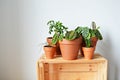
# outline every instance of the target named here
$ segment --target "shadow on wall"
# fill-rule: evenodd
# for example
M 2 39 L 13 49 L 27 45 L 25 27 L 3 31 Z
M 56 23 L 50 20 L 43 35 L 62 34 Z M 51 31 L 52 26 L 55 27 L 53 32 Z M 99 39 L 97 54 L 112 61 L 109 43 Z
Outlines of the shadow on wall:
M 118 73 L 119 75 L 118 70 L 118 66 L 116 60 L 115 62 L 114 51 L 112 48 L 113 47 L 111 37 L 109 35 L 105 35 L 107 36 L 101 41 L 98 42 L 100 42 L 100 46 L 98 43 L 98 46 L 100 51 L 98 52 L 102 53 L 102 54 L 108 61 L 108 80 L 118 80 Z

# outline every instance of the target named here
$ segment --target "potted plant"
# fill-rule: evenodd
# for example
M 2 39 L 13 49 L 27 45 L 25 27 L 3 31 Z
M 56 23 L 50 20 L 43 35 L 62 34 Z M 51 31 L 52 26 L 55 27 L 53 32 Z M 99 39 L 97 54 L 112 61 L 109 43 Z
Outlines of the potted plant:
M 52 59 L 56 56 L 54 56 L 56 51 L 56 46 L 49 45 L 45 45 L 44 48 L 45 54 L 47 59 Z
M 84 55 L 86 59 L 92 59 L 93 58 L 96 45 L 98 38 L 100 40 L 104 39 L 103 38 L 101 34 L 98 29 L 100 28 L 98 27 L 97 29 L 96 26 L 95 22 L 92 22 L 92 29 L 87 27 L 83 27 L 82 30 L 82 34 L 84 42 L 84 44 L 82 48 Z
M 96 45 L 98 40 L 102 40 L 103 39 L 102 35 L 99 30 L 100 27 L 97 27 L 95 22 L 93 20 L 92 24 L 92 28 L 90 29 L 91 33 L 91 38 L 92 44 L 90 44 L 96 48 Z
M 60 43 L 60 47 L 63 59 L 70 60 L 72 60 L 77 59 L 80 47 L 80 45 L 82 41 L 82 37 L 78 34 L 76 30 L 70 30 L 72 31 L 67 31 L 62 41 L 58 42 Z
M 92 59 L 94 54 L 94 47 L 92 45 L 91 39 L 92 35 L 91 37 L 92 33 L 91 35 L 91 29 L 90 29 L 87 27 L 83 27 L 82 32 L 83 39 L 85 44 L 82 48 L 84 55 L 86 59 Z
M 47 37 L 46 40 L 49 45 L 52 45 L 52 37 Z
M 76 31 L 82 34 L 79 34 L 83 36 L 81 37 L 85 37 L 84 33 L 88 34 L 89 33 L 90 35 L 91 46 L 93 46 L 95 50 L 96 46 L 98 40 L 102 40 L 103 39 L 102 35 L 99 30 L 100 27 L 96 27 L 96 23 L 94 22 L 92 22 L 92 27 L 90 28 L 86 27 L 88 28 L 84 27 L 78 27 L 77 26 Z M 85 41 L 86 40 L 82 39 L 83 41 L 82 42 L 82 46 L 86 46 Z M 84 55 L 82 49 L 82 47 L 80 48 L 81 54 L 83 57 Z M 89 32 L 88 32 L 88 31 L 89 31 Z
M 76 29 L 74 30 L 68 31 L 67 29 L 69 28 L 66 27 L 59 21 L 56 22 L 52 20 L 51 19 L 48 23 L 49 27 L 49 32 L 51 35 L 51 32 L 54 32 L 54 34 L 52 38 L 52 44 L 59 44 L 60 45 L 60 49 L 62 54 L 63 59 L 72 60 L 77 58 L 78 56 L 79 51 L 81 42 L 82 42 L 82 36 L 81 38 L 79 33 L 81 33 L 77 30 Z
M 62 40 L 64 36 L 63 36 L 67 30 L 69 28 L 65 27 L 60 21 L 49 20 L 51 21 L 48 21 L 47 25 L 49 26 L 49 32 L 50 34 L 53 33 L 53 37 L 51 37 L 47 38 L 47 42 L 50 44 L 55 44 L 56 46 L 56 55 L 60 55 L 61 53 L 59 45 L 59 40 Z
M 82 55 L 84 55 L 82 50 L 83 40 L 82 35 L 82 31 L 83 27 L 78 26 L 75 30 L 77 32 L 78 36 L 81 36 L 81 40 L 80 49 L 80 53 L 79 51 L 80 55 L 84 56 Z

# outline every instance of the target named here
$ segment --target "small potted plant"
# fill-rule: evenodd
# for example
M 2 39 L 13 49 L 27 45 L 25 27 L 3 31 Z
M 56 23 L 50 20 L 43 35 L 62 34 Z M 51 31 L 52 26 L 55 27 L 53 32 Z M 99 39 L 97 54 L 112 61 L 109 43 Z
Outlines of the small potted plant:
M 100 40 L 104 39 L 103 38 L 101 34 L 98 29 L 100 28 L 98 27 L 97 29 L 96 26 L 95 22 L 92 22 L 92 29 L 87 27 L 83 27 L 82 29 L 82 33 L 84 44 L 82 48 L 84 55 L 86 59 L 92 59 L 93 58 L 96 45 L 98 38 Z
M 53 59 L 55 57 L 56 47 L 57 46 L 49 45 L 45 45 L 44 48 L 45 54 L 47 59 Z
M 91 37 L 91 32 L 89 28 L 87 27 L 83 27 L 82 32 L 83 39 L 85 44 L 82 48 L 84 55 L 86 59 L 92 59 L 94 54 L 94 47 L 92 46 Z
M 50 35 L 52 33 L 54 33 L 53 37 L 49 37 L 47 38 L 47 42 L 50 44 L 55 44 L 56 46 L 56 55 L 61 55 L 61 53 L 59 45 L 59 40 L 63 40 L 62 39 L 64 36 L 63 37 L 64 33 L 65 32 L 66 32 L 68 28 L 66 27 L 59 21 L 50 20 L 50 22 L 49 20 L 47 24 L 49 27 L 49 31 Z

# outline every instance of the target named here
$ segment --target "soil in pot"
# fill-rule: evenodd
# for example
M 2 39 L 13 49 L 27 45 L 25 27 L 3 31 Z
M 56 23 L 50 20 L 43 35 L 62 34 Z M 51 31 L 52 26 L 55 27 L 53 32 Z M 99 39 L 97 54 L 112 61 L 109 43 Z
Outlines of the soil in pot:
M 93 59 L 94 55 L 94 47 L 86 48 L 88 47 L 82 47 L 82 48 L 84 55 L 85 59 Z
M 78 38 L 74 40 L 68 40 L 64 39 L 58 43 L 60 43 L 60 48 L 62 55 L 63 59 L 70 60 L 72 60 L 77 59 L 80 48 L 80 45 L 82 41 L 81 38 Z
M 44 46 L 44 48 L 45 54 L 47 59 L 51 59 L 54 58 L 55 53 L 56 51 L 56 47 L 51 46 L 47 45 L 48 46 Z

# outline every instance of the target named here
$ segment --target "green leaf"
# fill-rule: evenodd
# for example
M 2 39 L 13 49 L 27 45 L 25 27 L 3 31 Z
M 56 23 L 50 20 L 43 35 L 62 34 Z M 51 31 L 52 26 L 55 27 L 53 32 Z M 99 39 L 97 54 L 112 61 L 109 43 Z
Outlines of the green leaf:
M 70 40 L 75 40 L 73 39 L 77 38 L 77 33 L 75 31 L 71 30 L 72 31 L 68 31 L 65 35 L 65 39 Z
M 100 40 L 102 40 L 103 39 L 102 34 L 98 31 L 100 30 L 96 30 L 96 37 Z
M 90 47 L 91 46 L 91 42 L 90 39 L 85 39 L 86 47 Z
M 89 36 L 89 28 L 88 27 L 84 27 L 82 30 L 82 32 L 81 32 L 83 37 L 86 38 Z
M 58 40 L 59 36 L 56 34 L 55 33 L 52 39 L 52 44 L 56 44 L 57 43 L 59 39 Z

